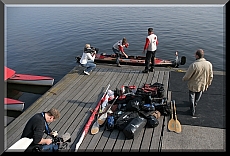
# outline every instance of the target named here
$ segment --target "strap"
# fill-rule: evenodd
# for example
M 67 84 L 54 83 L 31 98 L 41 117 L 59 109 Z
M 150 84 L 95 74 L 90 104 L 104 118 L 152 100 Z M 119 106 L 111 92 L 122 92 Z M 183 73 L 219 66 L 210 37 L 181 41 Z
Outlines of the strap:
M 46 130 L 48 135 L 50 134 L 49 128 L 47 123 L 45 119 L 44 112 L 42 112 L 42 115 L 44 119 L 45 123 Z

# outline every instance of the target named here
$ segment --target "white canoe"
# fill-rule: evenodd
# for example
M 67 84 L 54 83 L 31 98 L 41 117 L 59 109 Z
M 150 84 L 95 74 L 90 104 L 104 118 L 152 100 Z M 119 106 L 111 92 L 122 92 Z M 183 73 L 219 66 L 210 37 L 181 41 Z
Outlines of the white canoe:
M 5 110 L 18 111 L 23 111 L 24 107 L 24 105 L 25 103 L 21 101 L 9 98 L 4 98 L 4 106 Z

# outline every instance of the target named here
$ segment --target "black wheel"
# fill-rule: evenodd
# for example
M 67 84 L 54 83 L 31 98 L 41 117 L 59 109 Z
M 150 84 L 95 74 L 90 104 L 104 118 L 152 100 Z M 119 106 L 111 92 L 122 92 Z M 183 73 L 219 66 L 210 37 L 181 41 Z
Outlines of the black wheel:
M 184 65 L 186 62 L 186 57 L 184 56 L 181 57 L 180 65 Z

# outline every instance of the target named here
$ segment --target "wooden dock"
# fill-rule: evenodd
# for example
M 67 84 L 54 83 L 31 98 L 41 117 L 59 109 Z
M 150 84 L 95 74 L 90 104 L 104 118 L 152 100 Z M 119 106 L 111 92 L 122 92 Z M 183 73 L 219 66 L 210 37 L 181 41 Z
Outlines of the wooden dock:
M 94 109 L 101 98 L 109 83 L 110 85 L 109 89 L 113 90 L 119 88 L 123 85 L 134 85 L 138 87 L 142 87 L 144 83 L 150 83 L 152 84 L 156 82 L 163 83 L 165 88 L 165 95 L 169 101 L 170 99 L 170 91 L 168 91 L 168 85 L 170 70 L 158 68 L 148 74 L 140 72 L 145 68 L 142 66 L 129 66 L 117 67 L 114 65 L 107 65 L 97 64 L 97 68 L 88 76 L 83 74 L 83 68 L 78 66 L 75 67 L 48 91 L 37 100 L 33 104 L 11 123 L 5 128 L 5 150 L 19 140 L 26 122 L 35 114 L 39 112 L 46 111 L 53 107 L 58 109 L 60 111 L 61 115 L 60 119 L 50 124 L 50 128 L 57 131 L 60 136 L 67 132 L 71 134 L 71 139 L 69 152 L 74 152 L 76 144 L 79 140 L 82 134 L 83 129 L 91 114 L 90 110 Z M 126 140 L 123 132 L 114 129 L 113 131 L 107 131 L 104 126 L 100 127 L 100 131 L 95 135 L 90 134 L 90 130 L 81 144 L 78 150 L 80 152 L 93 152 L 91 151 L 100 152 L 146 152 L 159 151 L 161 147 L 161 136 L 162 128 L 165 128 L 164 123 L 165 119 L 162 115 L 159 119 L 159 125 L 155 128 L 144 128 L 137 139 Z

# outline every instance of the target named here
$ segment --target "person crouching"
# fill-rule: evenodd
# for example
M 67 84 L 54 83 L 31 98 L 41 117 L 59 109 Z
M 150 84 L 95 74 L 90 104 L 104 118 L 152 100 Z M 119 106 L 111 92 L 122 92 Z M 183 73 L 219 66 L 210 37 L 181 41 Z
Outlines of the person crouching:
M 94 62 L 95 57 L 96 53 L 96 52 L 95 48 L 91 47 L 90 44 L 86 44 L 84 48 L 82 56 L 80 60 L 80 63 L 82 67 L 86 67 L 86 69 L 82 72 L 86 75 L 90 75 L 90 73 L 92 70 L 96 68 L 96 64 Z

